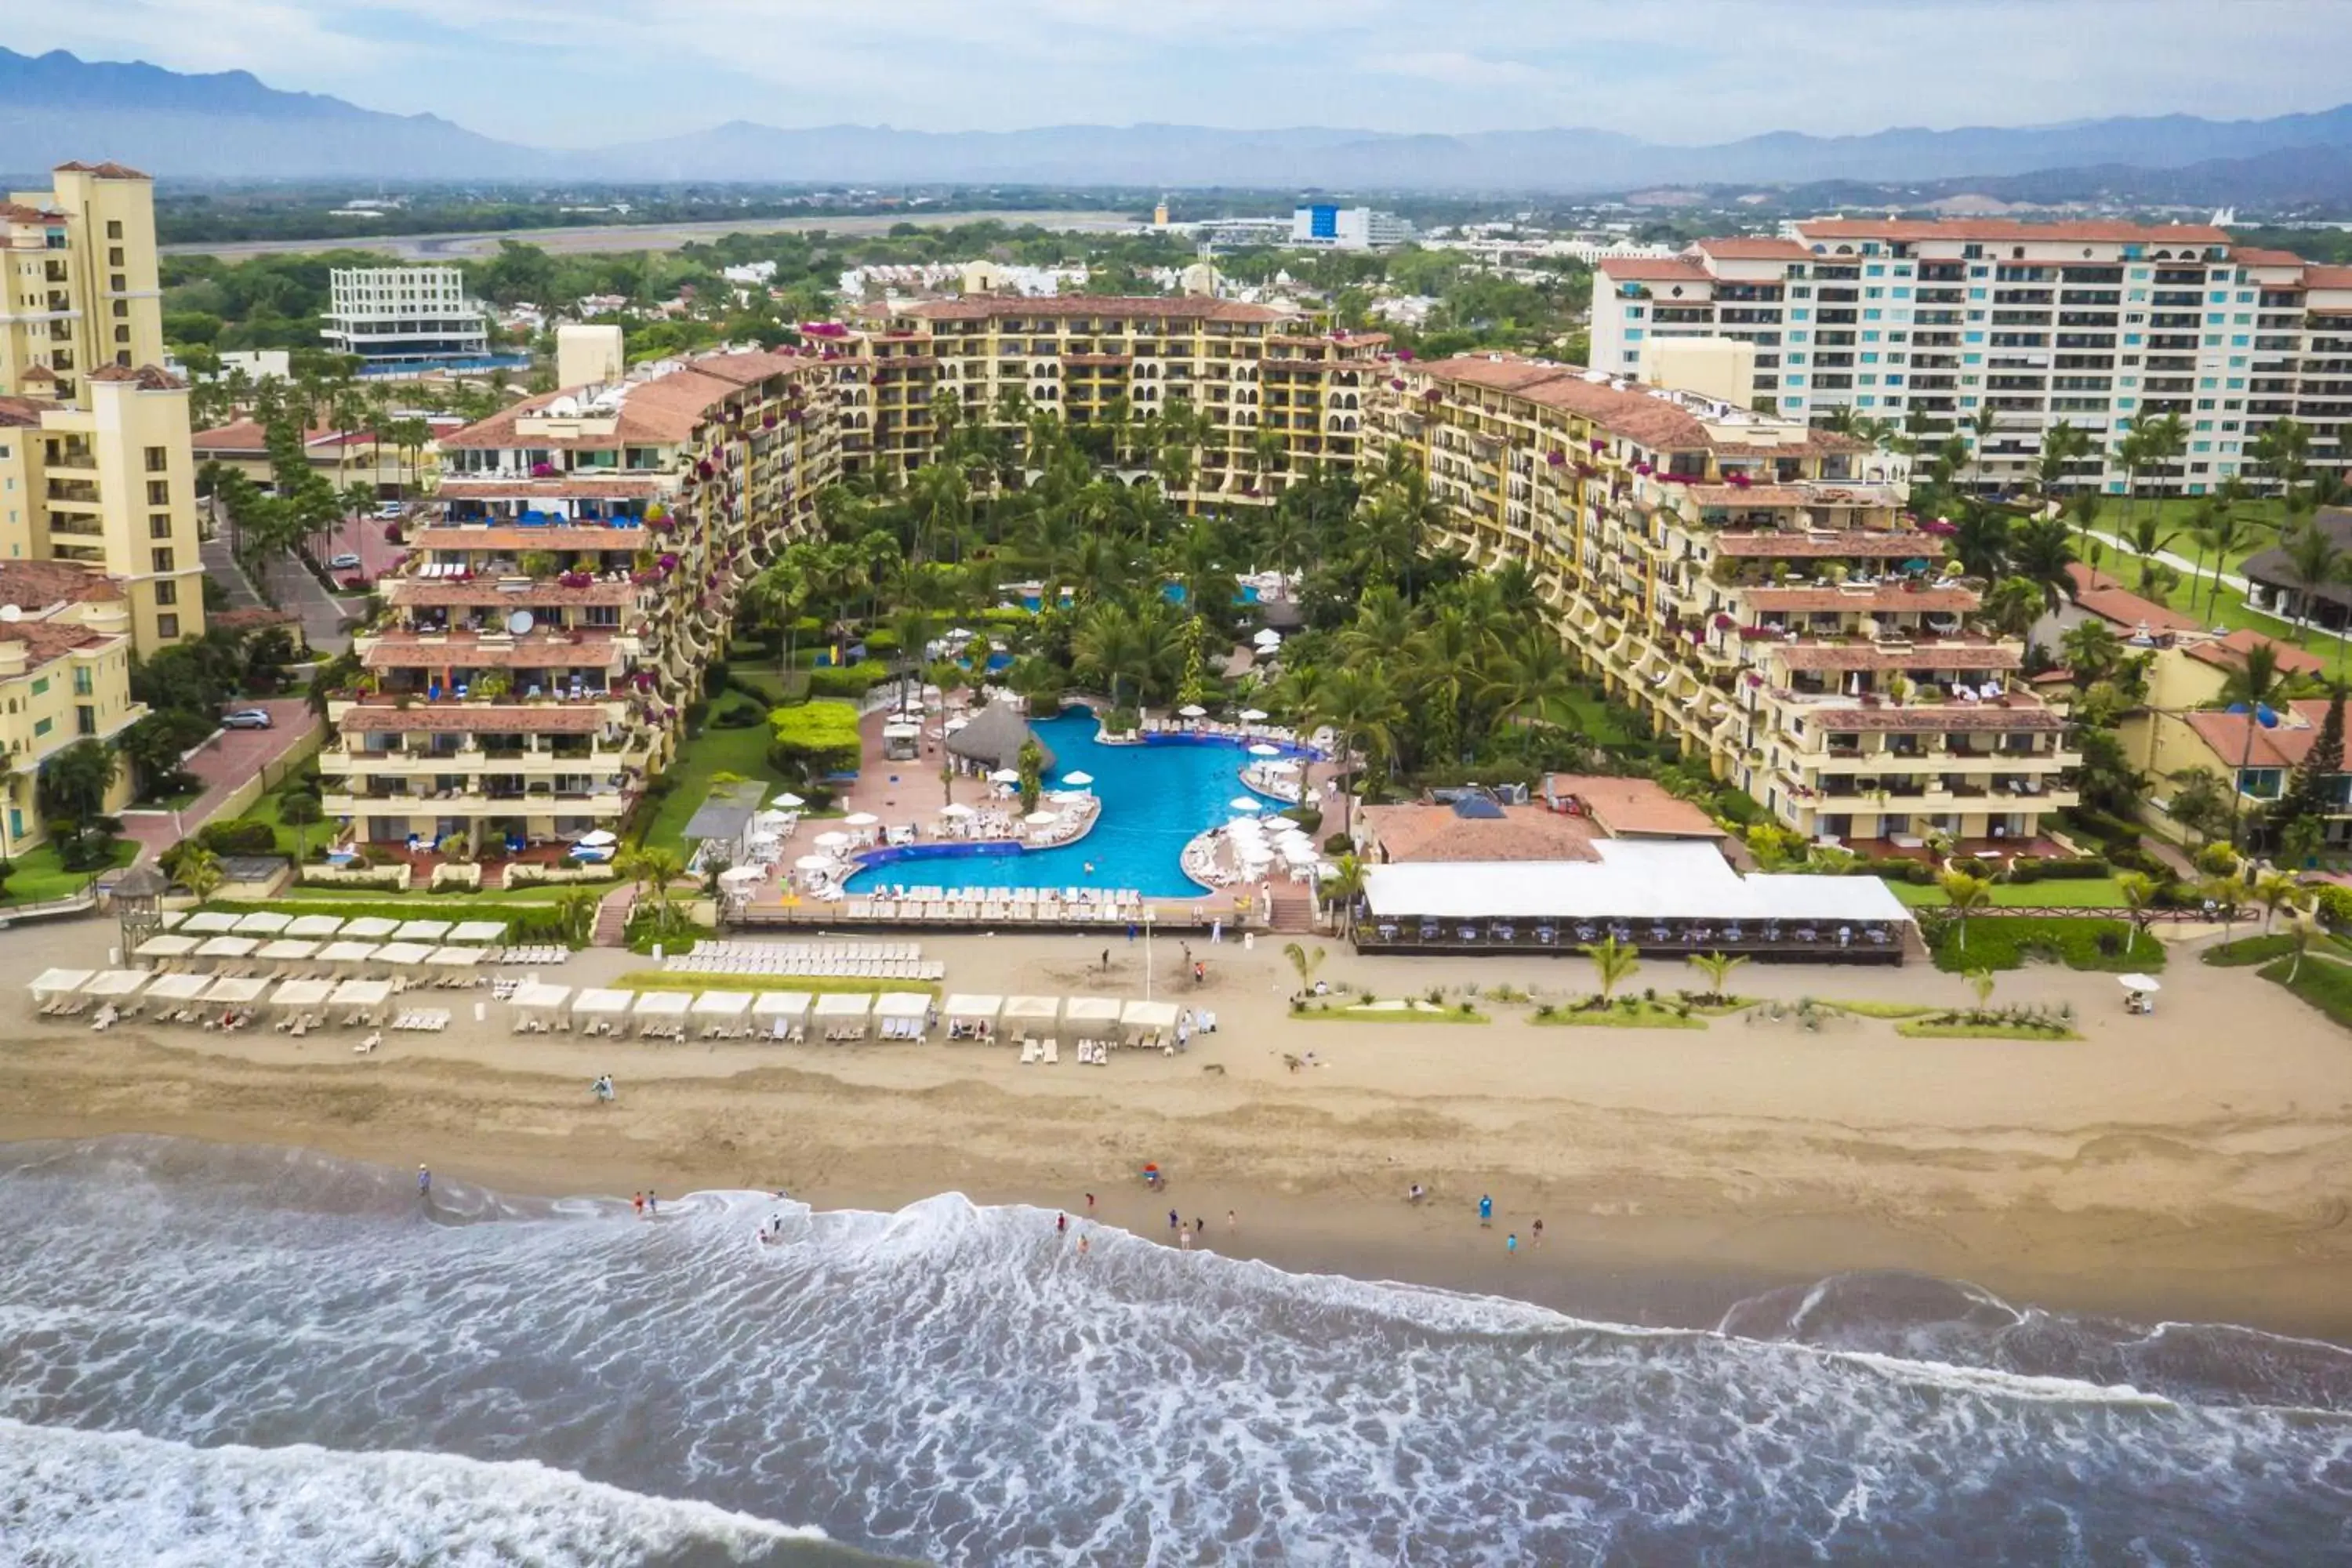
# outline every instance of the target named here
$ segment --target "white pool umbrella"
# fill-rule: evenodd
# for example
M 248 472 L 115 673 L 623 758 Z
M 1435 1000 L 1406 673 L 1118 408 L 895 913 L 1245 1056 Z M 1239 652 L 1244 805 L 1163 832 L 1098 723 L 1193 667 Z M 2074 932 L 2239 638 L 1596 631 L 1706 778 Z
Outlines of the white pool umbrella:
M 825 848 L 837 848 L 846 847 L 851 841 L 850 835 L 837 831 L 829 831 L 818 835 L 814 841 L 818 847 Z
M 1006 768 L 995 771 L 987 775 L 991 782 L 1001 784 L 1018 784 L 1022 776 L 1017 769 Z
M 1286 774 L 1299 772 L 1299 765 L 1297 762 L 1287 759 L 1280 759 L 1265 763 L 1263 766 L 1263 771 L 1268 773 L 1278 774 Z
M 2121 986 L 2128 992 L 2154 994 L 2159 992 L 2161 988 L 2158 981 L 2152 977 L 2137 973 L 2127 973 L 2118 977 Z
M 755 885 L 764 880 L 767 873 L 762 868 L 756 866 L 733 867 L 720 873 L 719 879 L 722 886 L 739 889 Z
M 1030 826 L 1048 826 L 1060 820 L 1058 814 L 1050 811 L 1039 810 L 1029 814 L 1023 819 Z
M 1265 721 L 1270 715 L 1265 710 L 1251 708 L 1244 710 L 1239 716 L 1244 722 L 1255 723 Z
M 1273 758 L 1279 757 L 1281 753 L 1278 747 L 1261 742 L 1251 745 L 1247 750 L 1250 755 L 1262 758 Z
M 1082 789 L 1092 784 L 1095 781 L 1093 775 L 1083 772 L 1075 772 L 1063 776 L 1062 783 L 1066 785 Z
M 1207 716 L 1207 710 L 1196 704 L 1188 704 L 1177 710 L 1179 716 L 1189 719 L 1199 719 Z
M 1253 797 L 1238 796 L 1229 802 L 1230 808 L 1237 812 L 1251 814 L 1261 812 L 1265 809 L 1261 802 Z
M 880 819 L 877 816 L 860 811 L 848 816 L 845 820 L 845 826 L 853 827 L 868 827 L 878 825 Z
M 942 807 L 939 815 L 944 817 L 960 819 L 971 817 L 976 814 L 973 807 L 955 802 Z
M 782 792 L 773 798 L 771 805 L 776 807 L 787 809 L 798 808 L 805 804 L 804 799 L 791 792 Z

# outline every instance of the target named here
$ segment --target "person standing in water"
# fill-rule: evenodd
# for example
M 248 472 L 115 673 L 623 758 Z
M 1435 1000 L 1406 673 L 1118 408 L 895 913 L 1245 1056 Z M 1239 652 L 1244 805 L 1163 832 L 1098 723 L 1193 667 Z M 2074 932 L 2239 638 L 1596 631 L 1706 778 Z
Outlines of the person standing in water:
M 635 1216 L 641 1219 L 646 1215 L 646 1194 L 642 1191 L 638 1191 L 633 1196 L 633 1207 Z
M 420 1199 L 429 1199 L 431 1189 L 431 1173 L 426 1164 L 421 1163 L 418 1167 L 417 1189 Z
M 1057 1213 L 1055 1226 L 1057 1237 L 1066 1236 L 1068 1228 L 1068 1223 L 1066 1214 L 1063 1213 Z

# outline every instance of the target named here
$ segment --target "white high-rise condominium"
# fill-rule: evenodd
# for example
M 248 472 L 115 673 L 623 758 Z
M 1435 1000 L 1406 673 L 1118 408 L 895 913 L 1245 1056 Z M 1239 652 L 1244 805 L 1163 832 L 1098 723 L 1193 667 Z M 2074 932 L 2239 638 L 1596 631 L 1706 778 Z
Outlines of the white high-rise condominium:
M 1991 412 L 1996 423 L 1975 450 L 1969 476 L 1999 486 L 2031 473 L 2045 431 L 2063 420 L 2092 437 L 2094 455 L 2074 467 L 2077 479 L 2120 491 L 2129 479 L 2111 453 L 2135 422 L 2177 414 L 2188 447 L 2165 478 L 2168 486 L 2200 494 L 2247 468 L 2250 442 L 2265 424 L 2290 416 L 2312 429 L 2314 465 L 2342 468 L 2348 460 L 2343 428 L 2352 415 L 2352 269 L 2314 266 L 2286 253 L 2241 247 L 2217 227 L 2100 222 L 1832 218 L 1793 222 L 1780 238 L 1704 239 L 1673 258 L 1605 259 L 1598 263 L 1591 351 L 1594 367 L 1638 379 L 1664 340 L 1697 337 L 1744 339 L 1755 348 L 1749 402 L 1822 424 L 1847 408 L 1855 416 L 1949 433 Z
M 488 321 L 482 306 L 466 296 L 461 270 L 446 267 L 334 268 L 331 275 L 331 301 L 321 335 L 330 348 L 362 358 L 373 367 L 485 359 L 489 352 Z

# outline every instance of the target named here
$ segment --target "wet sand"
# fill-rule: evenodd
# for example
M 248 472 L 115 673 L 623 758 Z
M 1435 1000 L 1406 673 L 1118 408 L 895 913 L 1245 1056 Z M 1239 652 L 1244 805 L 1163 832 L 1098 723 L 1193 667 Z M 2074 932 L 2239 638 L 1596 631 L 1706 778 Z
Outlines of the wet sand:
M 1700 1031 L 1578 1029 L 1534 1025 L 1528 1003 L 1484 1003 L 1490 1025 L 1342 1025 L 1289 1018 L 1290 973 L 1273 946 L 1206 948 L 1208 986 L 1178 984 L 1180 949 L 1156 946 L 1157 993 L 1216 1009 L 1223 1026 L 1180 1058 L 1118 1052 L 1108 1068 L 1020 1067 L 1007 1046 L 657 1046 L 507 1033 L 503 1007 L 471 1026 L 469 993 L 435 993 L 461 1020 L 444 1036 L 388 1035 L 381 1054 L 354 1059 L 347 1037 L 71 1030 L 32 1017 L 0 1055 L 0 1140 L 136 1131 L 314 1147 L 511 1190 L 552 1194 L 777 1187 L 821 1205 L 888 1209 L 941 1191 L 1071 1212 L 1166 1239 L 1166 1210 L 1208 1220 L 1207 1245 L 1285 1266 L 1511 1294 L 1609 1321 L 1704 1325 L 1755 1289 L 1860 1268 L 1905 1268 L 1974 1282 L 2019 1302 L 2152 1320 L 2212 1320 L 2352 1341 L 2352 1237 L 2342 1195 L 2352 1174 L 2352 1050 L 2341 1031 L 2246 971 L 2210 971 L 2179 954 L 2155 1017 L 2125 1016 L 2113 976 L 2042 970 L 2003 976 L 1997 1000 L 2072 1002 L 2087 1038 L 2074 1043 L 1902 1039 L 1886 1022 L 1852 1018 L 1814 1032 L 1725 1018 Z M 1110 974 L 1095 971 L 1102 940 L 1007 935 L 924 940 L 953 989 L 1141 994 L 1141 947 L 1114 942 Z M 1567 997 L 1590 982 L 1584 962 L 1354 958 L 1335 948 L 1320 974 L 1392 995 L 1476 983 Z M 1735 978 L 1744 994 L 1958 1004 L 1965 984 L 1918 966 L 1897 972 L 1747 966 Z M 10 973 L 100 957 L 111 928 L 91 923 L 0 934 Z M 544 976 L 572 985 L 607 982 L 644 960 L 591 952 Z M 1671 989 L 1695 978 L 1654 960 L 1632 982 Z M 599 1071 L 614 1075 L 621 1099 L 601 1108 L 586 1089 Z M 1171 1174 L 1164 1197 L 1136 1179 L 1146 1160 Z M 1324 1065 L 1290 1072 L 1282 1058 L 1312 1049 Z M 1486 1192 L 1497 1205 L 1491 1231 L 1473 1212 Z M 1422 1207 L 1402 1201 L 1413 1181 L 1433 1189 Z

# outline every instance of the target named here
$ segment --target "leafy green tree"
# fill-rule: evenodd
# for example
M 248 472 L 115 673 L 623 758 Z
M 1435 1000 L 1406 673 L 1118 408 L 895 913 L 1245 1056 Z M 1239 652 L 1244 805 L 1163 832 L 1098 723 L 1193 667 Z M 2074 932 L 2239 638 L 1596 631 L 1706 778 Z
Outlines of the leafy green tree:
M 1605 1004 L 1612 999 L 1617 987 L 1639 970 L 1638 947 L 1622 942 L 1613 936 L 1604 937 L 1601 942 L 1582 945 L 1579 950 L 1592 963 L 1601 1001 Z

